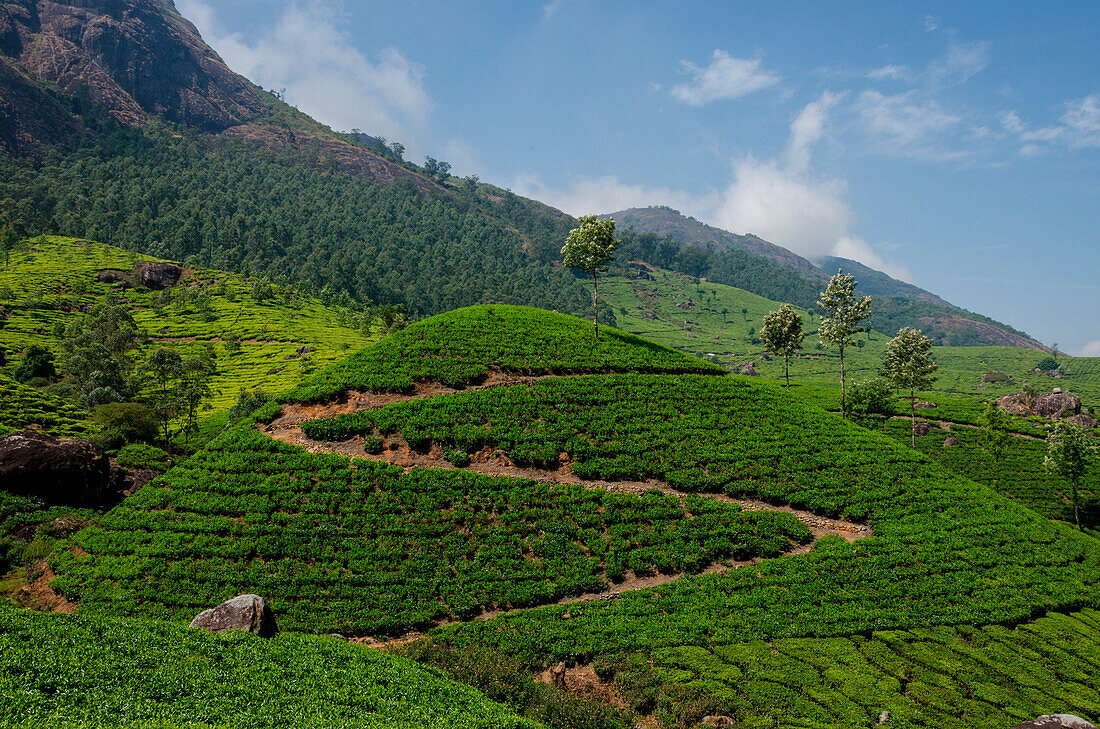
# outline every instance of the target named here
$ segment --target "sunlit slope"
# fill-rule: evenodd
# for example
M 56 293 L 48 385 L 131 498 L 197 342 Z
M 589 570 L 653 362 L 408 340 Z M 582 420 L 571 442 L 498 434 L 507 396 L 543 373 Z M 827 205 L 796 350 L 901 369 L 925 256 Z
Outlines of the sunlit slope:
M 783 361 L 775 359 L 764 360 L 765 347 L 758 339 L 764 316 L 782 304 L 734 287 L 703 281 L 683 274 L 657 269 L 638 270 L 634 275 L 609 277 L 600 287 L 621 328 L 673 348 L 703 356 L 711 355 L 730 368 L 749 361 L 762 376 L 774 380 L 783 377 Z M 935 391 L 960 396 L 985 398 L 1018 392 L 1026 380 L 1041 390 L 1059 386 L 1100 407 L 1100 358 L 1059 357 L 1066 379 L 1056 380 L 1030 372 L 1046 354 L 1016 347 L 972 346 L 965 347 L 935 347 L 933 353 L 940 366 Z M 802 351 L 790 363 L 792 381 L 828 384 L 839 383 L 839 362 L 836 350 L 821 343 L 816 333 L 820 317 L 796 306 L 803 319 L 806 336 Z M 874 377 L 882 368 L 887 342 L 896 332 L 868 332 L 861 336 L 857 346 L 845 351 L 845 364 L 850 383 Z M 998 370 L 1015 378 L 1010 383 L 981 382 L 981 374 Z
M 61 237 L 35 238 L 11 254 L 10 263 L 0 271 L 0 305 L 10 312 L 0 331 L 0 346 L 6 348 L 11 361 L 32 344 L 57 352 L 65 327 L 93 305 L 112 302 L 126 305 L 137 324 L 148 336 L 139 353 L 141 357 L 158 346 L 178 350 L 182 356 L 203 356 L 211 347 L 218 367 L 211 383 L 215 393 L 210 401 L 216 410 L 231 406 L 241 389 L 261 388 L 274 394 L 295 384 L 312 370 L 338 360 L 371 340 L 345 311 L 287 287 L 273 286 L 269 297 L 258 300 L 253 294 L 255 281 L 233 273 L 187 266 L 180 284 L 161 293 L 137 286 L 125 289 L 98 280 L 99 270 L 131 271 L 136 262 L 158 260 L 100 243 Z M 224 340 L 235 336 L 240 339 L 240 351 L 228 352 Z M 300 346 L 312 349 L 306 360 L 298 357 Z
M 217 635 L 176 625 L 135 620 L 37 614 L 0 603 L 0 727 L 137 727 L 141 729 L 257 728 L 284 729 L 344 727 L 382 728 L 531 729 L 537 727 L 473 690 L 409 661 L 331 638 L 282 633 L 269 640 L 238 632 Z
M 610 327 L 601 327 L 599 340 L 594 339 L 592 324 L 571 316 L 529 307 L 490 305 L 463 308 L 426 319 L 354 354 L 305 381 L 280 398 L 283 402 L 324 402 L 350 390 L 407 391 L 418 381 L 433 381 L 457 388 L 481 380 L 490 372 L 536 375 L 620 372 L 723 373 L 722 368 L 689 355 Z
M 81 437 L 89 434 L 92 428 L 84 411 L 66 400 L 45 393 L 0 374 L 0 435 L 30 427 L 59 436 Z

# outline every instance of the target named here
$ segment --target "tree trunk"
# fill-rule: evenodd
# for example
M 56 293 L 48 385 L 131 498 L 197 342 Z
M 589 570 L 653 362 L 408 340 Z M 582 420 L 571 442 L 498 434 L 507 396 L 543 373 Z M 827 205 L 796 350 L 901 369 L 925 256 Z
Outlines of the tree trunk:
M 786 385 L 786 389 L 789 393 L 789 354 L 785 358 L 785 369 Z
M 841 373 L 841 385 L 842 389 L 841 398 L 841 411 L 842 417 L 846 417 L 845 398 L 845 378 L 844 355 L 844 348 L 842 345 L 839 349 L 840 353 Z
M 1074 513 L 1076 525 L 1079 531 L 1082 531 L 1082 527 L 1079 512 L 1077 482 L 1074 478 L 1071 482 L 1071 492 L 1074 510 Z
M 915 450 L 915 390 L 911 388 L 911 430 L 912 446 Z
M 593 269 L 593 275 L 594 291 L 593 295 L 594 325 L 594 335 L 596 340 L 598 341 L 598 307 L 597 303 L 598 295 L 598 273 Z

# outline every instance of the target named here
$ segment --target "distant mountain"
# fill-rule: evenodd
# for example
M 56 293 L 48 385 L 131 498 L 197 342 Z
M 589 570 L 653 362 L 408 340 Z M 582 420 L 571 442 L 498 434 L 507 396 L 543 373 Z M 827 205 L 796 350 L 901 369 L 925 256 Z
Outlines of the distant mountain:
M 612 218 L 626 230 L 663 236 L 687 248 L 694 246 L 711 251 L 747 254 L 770 264 L 777 264 L 800 278 L 801 286 L 786 280 L 784 287 L 791 294 L 778 296 L 773 287 L 780 276 L 744 277 L 746 266 L 743 262 L 732 275 L 723 275 L 722 267 L 712 265 L 703 273 L 696 271 L 696 275 L 705 275 L 713 281 L 738 287 L 771 299 L 786 301 L 807 307 L 815 307 L 816 294 L 832 274 L 841 269 L 856 276 L 860 292 L 877 298 L 869 325 L 880 332 L 894 332 L 905 326 L 919 328 L 938 344 L 959 346 L 982 345 L 1012 346 L 1044 351 L 1052 351 L 1024 333 L 987 317 L 962 309 L 919 287 L 900 281 L 856 261 L 837 257 L 822 257 L 814 263 L 784 248 L 752 235 L 739 235 L 703 223 L 666 206 L 654 206 L 646 208 L 633 208 L 603 215 Z
M 831 274 L 841 269 L 855 276 L 859 283 L 860 290 L 865 294 L 874 296 L 893 297 L 923 301 L 953 308 L 958 308 L 934 294 L 911 284 L 893 278 L 882 272 L 850 259 L 830 256 L 816 258 L 817 265 L 824 271 Z
M 782 265 L 812 279 L 828 279 L 823 271 L 808 260 L 786 249 L 768 242 L 754 235 L 739 235 L 708 225 L 668 207 L 655 206 L 646 208 L 633 208 L 599 216 L 605 218 L 613 218 L 619 227 L 668 237 L 683 244 L 713 245 L 720 249 L 739 249 Z

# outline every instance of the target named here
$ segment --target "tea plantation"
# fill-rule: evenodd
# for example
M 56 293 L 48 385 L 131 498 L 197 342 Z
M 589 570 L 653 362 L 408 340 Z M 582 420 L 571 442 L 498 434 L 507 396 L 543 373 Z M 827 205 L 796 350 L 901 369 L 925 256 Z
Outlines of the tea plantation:
M 201 608 L 243 591 L 269 596 L 285 629 L 389 635 L 424 629 L 439 649 L 507 657 L 531 668 L 591 663 L 597 673 L 637 715 L 662 714 L 668 695 L 705 696 L 707 711 L 727 714 L 747 727 L 871 727 L 887 713 L 886 727 L 1004 727 L 1041 713 L 1068 711 L 1100 719 L 1095 675 L 1100 662 L 1100 541 L 971 481 L 880 431 L 861 428 L 818 405 L 828 394 L 785 392 L 777 383 L 714 373 L 710 365 L 629 335 L 610 332 L 594 347 L 589 323 L 522 308 L 493 306 L 462 310 L 419 322 L 317 375 L 283 397 L 284 402 L 325 403 L 354 388 L 415 394 L 419 383 L 478 384 L 491 372 L 559 375 L 537 381 L 428 397 L 305 423 L 302 430 L 316 438 L 400 436 L 413 451 L 442 446 L 451 454 L 493 451 L 550 477 L 563 465 L 583 479 L 654 479 L 695 496 L 623 495 L 566 484 L 488 476 L 462 469 L 401 469 L 378 461 L 312 452 L 268 438 L 255 424 L 277 417 L 280 405 L 271 403 L 60 546 L 50 559 L 58 588 L 88 616 L 114 614 L 185 621 Z M 809 540 L 806 528 L 785 513 L 744 511 L 705 494 L 748 497 L 869 524 L 874 535 L 854 542 L 826 536 L 806 554 L 782 554 Z M 547 604 L 608 588 L 629 574 L 683 576 L 660 587 L 619 592 L 613 599 Z M 700 574 L 711 563 L 754 557 L 762 561 L 720 574 Z
M 183 356 L 214 356 L 217 369 L 210 382 L 215 394 L 208 401 L 216 411 L 232 406 L 239 391 L 260 388 L 274 394 L 293 386 L 310 372 L 333 362 L 370 342 L 371 332 L 364 333 L 351 313 L 285 286 L 272 285 L 258 295 L 257 282 L 237 274 L 188 266 L 180 283 L 166 291 L 151 291 L 139 286 L 124 288 L 97 279 L 101 270 L 131 271 L 136 262 L 157 260 L 97 242 L 45 236 L 24 242 L 0 273 L 0 345 L 13 363 L 32 344 L 56 352 L 65 326 L 83 315 L 84 309 L 109 301 L 125 305 L 145 337 L 136 356 L 142 357 L 158 346 L 176 350 Z M 231 337 L 240 341 L 239 350 L 225 343 Z M 309 347 L 308 357 L 299 357 L 299 347 Z
M 0 435 L 31 427 L 62 437 L 86 437 L 94 427 L 88 422 L 87 415 L 82 409 L 70 402 L 18 382 L 0 374 Z
M 200 727 L 282 728 L 381 727 L 390 728 L 450 727 L 456 729 L 534 729 L 539 727 L 471 689 L 408 660 L 365 649 L 333 638 L 284 633 L 269 641 L 241 632 L 216 635 L 163 622 L 36 614 L 0 602 L 0 727 L 39 727 L 177 729 Z
M 616 329 L 603 327 L 599 341 L 593 339 L 591 324 L 570 316 L 528 307 L 495 305 L 469 307 L 431 317 L 360 351 L 298 385 L 279 399 L 285 402 L 327 402 L 350 390 L 408 392 L 416 381 L 434 381 L 457 388 L 482 380 L 490 371 L 531 375 L 621 371 L 724 374 L 723 368 Z

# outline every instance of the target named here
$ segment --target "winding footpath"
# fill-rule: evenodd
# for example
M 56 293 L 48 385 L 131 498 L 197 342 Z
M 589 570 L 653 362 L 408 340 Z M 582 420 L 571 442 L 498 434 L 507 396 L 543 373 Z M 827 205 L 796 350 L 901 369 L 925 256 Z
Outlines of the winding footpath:
M 493 371 L 484 381 L 460 390 L 434 382 L 418 383 L 410 394 L 361 392 L 352 392 L 339 401 L 320 405 L 285 404 L 278 419 L 256 426 L 267 436 L 314 453 L 325 453 L 386 462 L 409 470 L 417 468 L 459 469 L 444 458 L 440 444 L 434 442 L 427 452 L 414 451 L 400 434 L 384 436 L 381 455 L 366 454 L 362 435 L 341 442 L 319 442 L 306 436 L 301 427 L 305 421 L 379 408 L 391 404 L 509 385 L 527 384 L 561 375 L 515 376 Z M 655 490 L 684 502 L 689 495 L 736 505 L 747 511 L 773 511 L 791 514 L 808 527 L 813 539 L 807 544 L 794 546 L 786 555 L 806 554 L 812 550 L 819 539 L 830 535 L 852 541 L 871 536 L 872 528 L 863 524 L 820 516 L 808 511 L 751 499 L 739 499 L 720 494 L 689 493 L 678 490 L 659 480 L 631 481 L 585 480 L 572 473 L 567 454 L 561 454 L 558 468 L 548 469 L 518 466 L 489 446 L 470 455 L 470 464 L 462 469 L 487 475 L 513 477 L 548 483 L 578 485 L 588 488 L 638 495 Z M 606 591 L 565 598 L 551 604 L 562 605 L 587 601 L 616 599 L 623 592 L 661 586 L 689 576 L 683 573 L 639 576 L 629 573 L 625 579 Z M 701 574 L 718 574 L 759 563 L 763 557 L 744 561 L 722 560 L 709 565 Z M 393 644 L 416 639 L 421 634 L 408 634 L 399 638 L 377 641 L 371 638 L 358 638 L 356 642 Z M 472 620 L 488 620 L 503 614 L 538 608 L 484 611 Z M 436 627 L 468 621 L 439 622 Z

